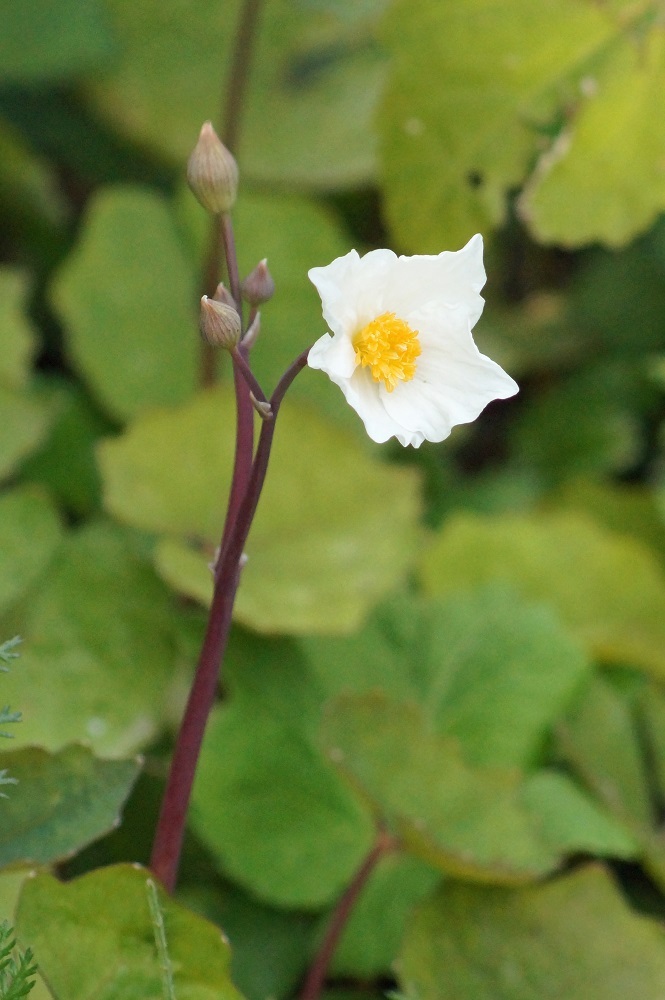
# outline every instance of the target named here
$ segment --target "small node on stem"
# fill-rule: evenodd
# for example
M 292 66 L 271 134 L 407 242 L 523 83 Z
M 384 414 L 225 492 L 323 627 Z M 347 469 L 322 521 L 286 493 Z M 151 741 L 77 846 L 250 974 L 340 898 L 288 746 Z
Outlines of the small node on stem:
M 212 346 L 221 347 L 228 350 L 233 350 L 239 342 L 241 334 L 241 322 L 240 317 L 235 307 L 212 299 L 205 295 L 201 298 L 200 321 L 200 329 L 203 339 Z
M 264 400 L 260 400 L 250 391 L 249 396 L 255 410 L 264 421 L 272 420 L 274 415 L 270 403 Z
M 251 306 L 255 308 L 266 302 L 273 296 L 275 289 L 275 284 L 267 265 L 267 260 L 263 258 L 242 282 L 241 287 L 243 297 Z
M 212 298 L 215 301 L 232 307 L 238 311 L 238 306 L 229 290 L 226 287 L 223 282 L 219 282 Z
M 242 340 L 242 345 L 248 352 L 254 345 L 260 332 L 260 312 L 257 312 Z
M 234 157 L 221 141 L 213 128 L 212 123 L 208 121 L 202 127 L 198 141 L 189 159 L 187 167 L 187 177 L 190 188 L 202 206 L 211 213 L 217 215 L 230 211 L 236 200 L 238 184 L 238 168 Z

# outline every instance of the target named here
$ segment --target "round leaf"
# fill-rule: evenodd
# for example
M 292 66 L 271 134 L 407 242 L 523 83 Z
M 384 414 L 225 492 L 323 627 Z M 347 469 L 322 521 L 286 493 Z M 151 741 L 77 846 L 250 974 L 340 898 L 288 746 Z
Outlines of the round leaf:
M 162 197 L 145 189 L 127 187 L 102 190 L 91 202 L 76 249 L 66 258 L 51 287 L 52 301 L 67 330 L 67 345 L 74 361 L 102 405 L 113 416 L 122 420 L 149 406 L 180 403 L 190 395 L 196 383 L 198 351 L 194 306 L 196 299 L 194 271 L 181 247 L 168 206 Z
M 267 482 L 247 546 L 249 560 L 244 569 L 236 606 L 237 619 L 261 631 L 312 632 L 340 632 L 356 629 L 373 603 L 404 576 L 417 551 L 419 538 L 417 474 L 411 469 L 390 467 L 368 456 L 353 436 L 331 425 L 309 407 L 287 401 L 280 411 Z M 107 508 L 114 516 L 131 525 L 184 540 L 198 539 L 203 552 L 199 557 L 202 568 L 209 562 L 221 533 L 221 504 L 228 491 L 233 455 L 234 406 L 228 387 L 201 394 L 180 410 L 153 412 L 137 420 L 124 436 L 104 443 L 99 451 Z M 200 596 L 202 576 L 192 570 L 192 560 L 171 545 L 157 560 L 170 582 L 191 596 Z
M 166 957 L 172 970 L 175 995 L 193 1000 L 241 1000 L 229 977 L 230 951 L 228 943 L 219 929 L 172 900 L 151 878 L 149 872 L 137 865 L 119 865 L 97 870 L 65 884 L 48 875 L 40 875 L 26 882 L 19 903 L 17 926 L 21 939 L 32 947 L 41 973 L 54 994 L 61 1000 L 85 1000 L 93 995 L 98 1000 L 164 1000 L 162 956 L 156 941 L 155 919 L 149 901 L 156 896 L 166 939 Z

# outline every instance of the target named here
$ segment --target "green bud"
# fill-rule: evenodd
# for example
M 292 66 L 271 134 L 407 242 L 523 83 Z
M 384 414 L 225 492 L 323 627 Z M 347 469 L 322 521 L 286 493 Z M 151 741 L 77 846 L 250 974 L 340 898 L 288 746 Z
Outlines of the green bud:
M 212 124 L 208 121 L 202 126 L 199 139 L 189 159 L 187 167 L 187 177 L 190 188 L 202 206 L 212 213 L 217 214 L 228 212 L 235 203 L 238 184 L 238 168 L 234 157 L 217 136 Z
M 243 281 L 241 287 L 244 299 L 253 307 L 257 307 L 268 301 L 273 296 L 275 289 L 275 284 L 271 274 L 267 266 L 267 261 L 265 258 L 257 265 Z
M 231 350 L 239 343 L 241 333 L 241 321 L 238 313 L 234 306 L 221 302 L 216 301 L 205 295 L 201 298 L 200 321 L 200 330 L 203 338 L 209 345 Z

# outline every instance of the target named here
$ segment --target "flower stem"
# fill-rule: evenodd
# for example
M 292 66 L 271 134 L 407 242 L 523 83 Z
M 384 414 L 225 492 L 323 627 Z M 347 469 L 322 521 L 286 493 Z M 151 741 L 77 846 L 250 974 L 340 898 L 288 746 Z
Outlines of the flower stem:
M 373 846 L 354 876 L 351 882 L 337 903 L 321 945 L 310 967 L 299 1000 L 317 1000 L 323 987 L 330 963 L 337 945 L 357 901 L 364 887 L 379 861 L 383 857 L 397 846 L 395 839 L 385 830 L 380 830 Z
M 220 574 L 217 579 L 198 665 L 178 735 L 156 829 L 150 864 L 152 871 L 170 893 L 175 889 L 187 813 L 197 764 L 206 724 L 216 693 L 219 668 L 228 637 L 234 600 L 239 575 L 237 566 L 234 576 Z
M 243 352 L 242 347 L 236 347 L 231 352 L 235 369 L 243 378 L 247 386 L 252 392 L 258 401 L 268 402 L 260 384 L 251 370 Z
M 285 393 L 297 374 L 306 364 L 309 347 L 294 362 L 284 374 L 270 400 L 274 419 L 263 423 L 255 457 L 247 476 L 247 459 L 251 460 L 251 448 L 240 444 L 240 428 L 237 440 L 238 449 L 234 477 L 238 484 L 246 479 L 244 492 L 230 497 L 223 539 L 215 572 L 214 592 L 202 648 L 192 686 L 177 739 L 154 839 L 150 865 L 153 872 L 170 893 L 175 887 L 184 834 L 185 824 L 197 764 L 207 720 L 216 696 L 219 671 L 228 640 L 236 591 L 239 583 L 240 561 L 266 476 L 278 410 Z M 243 377 L 238 374 L 242 386 L 238 396 L 239 420 L 241 395 L 249 392 Z
M 229 72 L 225 88 L 222 135 L 228 149 L 235 153 L 237 147 L 252 59 L 263 0 L 245 0 L 237 24 Z M 215 217 L 212 222 L 209 245 L 204 268 L 201 293 L 212 296 L 219 281 L 222 261 L 223 221 Z M 203 387 L 213 385 L 216 380 L 216 352 L 210 345 L 203 343 L 200 366 L 200 380 Z M 230 290 L 240 308 L 239 288 L 235 292 L 233 288 L 234 282 L 229 270 Z
M 229 290 L 235 302 L 238 311 L 242 318 L 242 303 L 239 274 L 233 227 L 230 213 L 223 213 L 220 222 L 220 230 L 229 279 Z

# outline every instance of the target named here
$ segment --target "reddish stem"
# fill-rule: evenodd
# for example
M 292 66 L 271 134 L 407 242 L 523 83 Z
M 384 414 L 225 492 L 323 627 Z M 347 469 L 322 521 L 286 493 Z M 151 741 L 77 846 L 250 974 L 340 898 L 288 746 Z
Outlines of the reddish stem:
M 215 698 L 219 671 L 228 639 L 236 590 L 238 585 L 240 561 L 266 476 L 278 410 L 284 395 L 293 380 L 306 363 L 309 349 L 300 355 L 283 376 L 270 400 L 274 419 L 263 423 L 256 454 L 245 490 L 234 517 L 230 503 L 226 523 L 233 519 L 225 542 L 221 549 L 216 572 L 214 592 L 202 648 L 194 680 L 178 735 L 156 830 L 150 865 L 153 873 L 171 893 L 176 882 L 187 814 L 197 764 L 207 720 Z
M 359 897 L 370 876 L 380 859 L 397 846 L 393 837 L 384 830 L 380 830 L 374 845 L 355 874 L 353 879 L 338 902 L 332 916 L 321 945 L 309 970 L 299 1000 L 317 1000 L 322 990 L 330 963 L 340 938 Z

